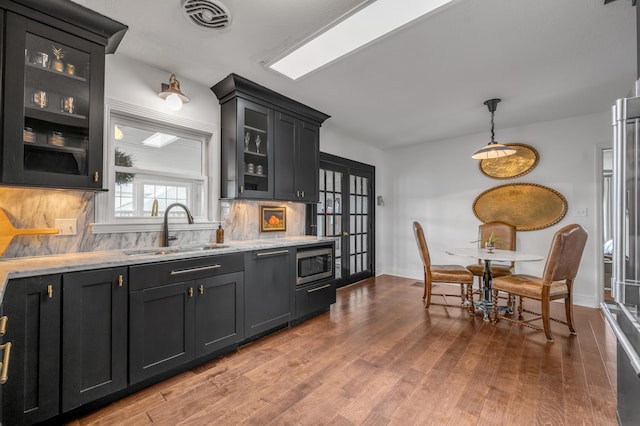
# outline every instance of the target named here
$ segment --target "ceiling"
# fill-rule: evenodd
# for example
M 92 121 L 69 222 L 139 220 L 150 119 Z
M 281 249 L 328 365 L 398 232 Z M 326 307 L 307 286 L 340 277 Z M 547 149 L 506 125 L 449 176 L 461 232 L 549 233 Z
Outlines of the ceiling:
M 485 132 L 489 141 L 490 115 L 483 101 L 495 97 L 502 98 L 495 115 L 496 140 L 500 142 L 500 129 L 580 115 L 607 111 L 615 99 L 627 95 L 636 77 L 636 33 L 635 10 L 630 0 L 619 0 L 605 6 L 601 0 L 458 0 L 296 81 L 291 80 L 271 70 L 265 65 L 273 62 L 297 44 L 368 1 L 358 0 L 221 0 L 231 12 L 231 25 L 225 30 L 204 30 L 193 25 L 182 15 L 181 0 L 73 0 L 78 3 L 128 25 L 129 29 L 116 54 L 128 56 L 209 87 L 233 72 L 330 115 L 330 125 L 339 132 L 375 147 L 383 149 Z

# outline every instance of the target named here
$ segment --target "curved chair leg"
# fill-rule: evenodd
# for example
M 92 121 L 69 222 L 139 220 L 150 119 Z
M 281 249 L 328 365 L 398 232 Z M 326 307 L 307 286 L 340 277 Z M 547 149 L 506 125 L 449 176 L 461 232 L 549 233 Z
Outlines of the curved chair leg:
M 571 295 L 568 295 L 565 299 L 565 305 L 566 321 L 571 334 L 577 334 L 573 326 L 572 303 L 572 299 Z
M 425 286 L 425 293 L 423 298 L 425 301 L 425 309 L 428 309 L 430 305 L 432 290 L 431 283 L 428 281 L 426 271 L 425 272 L 425 278 L 424 282 Z
M 550 328 L 550 315 L 549 308 L 550 308 L 548 299 L 546 300 L 541 302 L 542 309 L 542 313 L 543 327 L 546 338 L 550 341 L 553 341 Z
M 427 293 L 427 274 L 425 270 L 424 275 L 424 286 L 423 297 L 422 295 L 423 300 L 426 299 Z

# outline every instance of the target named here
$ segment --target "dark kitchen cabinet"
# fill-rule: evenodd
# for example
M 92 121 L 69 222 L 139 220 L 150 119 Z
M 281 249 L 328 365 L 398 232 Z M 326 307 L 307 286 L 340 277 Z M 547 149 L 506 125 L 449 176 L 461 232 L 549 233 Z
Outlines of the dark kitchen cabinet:
M 194 345 L 195 333 L 193 310 L 193 301 L 194 286 L 193 282 L 180 282 L 130 293 L 130 380 L 132 384 L 160 374 L 194 359 L 195 349 Z
M 334 279 L 323 282 L 311 284 L 306 286 L 302 286 L 296 289 L 295 294 L 295 311 L 294 315 L 296 320 L 303 319 L 315 313 L 321 312 L 329 309 L 330 305 L 336 302 L 336 283 Z
M 317 202 L 319 197 L 319 127 L 281 112 L 275 112 L 274 137 L 278 144 L 275 154 L 275 199 L 287 201 Z
M 244 296 L 245 326 L 245 338 L 256 336 L 273 329 L 288 324 L 291 318 L 291 303 L 293 299 L 293 265 L 292 261 L 294 257 L 290 249 L 272 249 L 245 253 L 245 292 Z
M 197 292 L 195 304 L 196 340 L 196 358 L 213 353 L 218 350 L 239 342 L 244 338 L 243 319 L 244 277 L 242 272 L 236 273 L 228 274 L 196 280 Z
M 221 104 L 221 198 L 256 199 L 309 202 L 318 202 L 319 146 L 319 130 L 321 125 L 329 116 L 232 73 L 212 87 Z M 259 135 L 261 143 L 259 150 L 255 143 Z
M 7 382 L 3 385 L 2 410 L 2 424 L 11 425 L 32 424 L 44 421 L 59 414 L 60 404 L 60 345 L 62 289 L 61 275 L 52 275 L 9 280 L 3 300 L 3 311 L 7 318 L 7 329 L 3 342 L 12 342 Z
M 222 134 L 221 138 L 222 150 L 222 156 L 221 197 L 226 198 L 257 199 L 273 199 L 273 153 L 272 110 L 256 103 L 240 98 L 234 98 L 222 106 Z
M 4 48 L 3 67 L 4 78 L 2 108 L 3 112 L 1 178 L 1 184 L 98 190 L 102 189 L 104 73 L 105 69 L 105 52 L 114 52 L 117 41 L 108 46 L 110 37 L 119 32 L 118 42 L 127 27 L 67 1 L 36 2 L 31 0 L 17 0 L 2 3 L 4 16 L 3 41 Z
M 227 255 L 157 263 L 130 267 L 130 282 L 132 290 L 129 297 L 129 379 L 132 384 L 148 379 L 184 365 L 198 357 L 213 353 L 219 349 L 239 343 L 243 337 L 242 321 L 243 259 L 242 254 Z
M 127 357 L 128 291 L 127 267 L 69 273 L 63 275 L 62 346 L 64 355 L 62 359 L 62 396 L 61 403 L 62 411 L 65 412 L 89 402 L 123 389 L 127 386 Z

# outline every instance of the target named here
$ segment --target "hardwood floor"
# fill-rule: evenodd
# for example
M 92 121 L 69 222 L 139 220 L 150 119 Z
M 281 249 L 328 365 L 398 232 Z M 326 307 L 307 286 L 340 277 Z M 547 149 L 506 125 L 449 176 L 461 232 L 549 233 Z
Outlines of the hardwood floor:
M 224 425 L 242 424 L 305 425 L 410 425 L 414 424 L 459 425 L 616 425 L 615 367 L 616 359 L 615 338 L 598 310 L 575 306 L 576 336 L 570 336 L 566 326 L 552 323 L 555 342 L 547 343 L 543 333 L 506 322 L 492 324 L 471 316 L 463 309 L 433 306 L 428 310 L 423 310 L 421 286 L 412 285 L 416 281 L 392 276 L 381 276 L 338 290 L 338 299 L 329 312 L 292 328 L 281 331 L 243 347 L 235 352 L 139 392 L 71 423 L 77 425 L 109 424 Z M 562 315 L 562 304 L 553 304 L 552 314 Z

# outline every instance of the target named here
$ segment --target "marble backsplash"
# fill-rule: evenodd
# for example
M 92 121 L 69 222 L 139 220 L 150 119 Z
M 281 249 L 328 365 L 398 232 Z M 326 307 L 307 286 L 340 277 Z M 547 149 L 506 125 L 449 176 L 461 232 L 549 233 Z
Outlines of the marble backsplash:
M 81 252 L 151 247 L 160 245 L 161 224 L 157 232 L 137 232 L 102 234 L 92 234 L 90 225 L 95 219 L 95 193 L 91 192 L 77 191 L 2 187 L 0 191 L 0 208 L 4 209 L 9 219 L 15 228 L 55 228 L 55 219 L 77 219 L 77 235 L 70 236 L 50 235 L 37 235 L 15 236 L 2 258 L 11 258 Z M 305 205 L 300 203 L 290 203 L 222 200 L 218 203 L 220 210 L 220 219 L 225 230 L 225 240 L 244 240 L 299 236 L 305 234 Z M 284 206 L 287 210 L 287 232 L 259 233 L 259 205 Z M 172 241 L 172 245 L 210 242 L 214 242 L 216 223 L 211 230 L 181 231 L 176 233 L 178 240 Z

